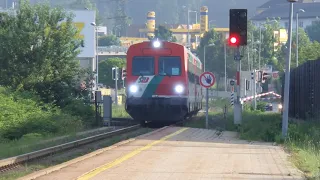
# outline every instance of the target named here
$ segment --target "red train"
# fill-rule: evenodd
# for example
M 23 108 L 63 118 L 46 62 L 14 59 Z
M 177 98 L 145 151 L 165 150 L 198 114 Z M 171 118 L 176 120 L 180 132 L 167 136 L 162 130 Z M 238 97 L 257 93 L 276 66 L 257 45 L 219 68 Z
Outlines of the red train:
M 203 71 L 201 61 L 185 47 L 179 44 L 165 41 L 154 40 L 154 41 L 138 43 L 130 46 L 127 52 L 126 101 L 126 110 L 132 118 L 140 121 L 143 126 L 147 122 L 157 122 L 170 123 L 180 121 L 187 117 L 198 113 L 199 110 L 202 109 L 202 98 L 203 100 L 202 88 L 199 83 L 199 77 Z

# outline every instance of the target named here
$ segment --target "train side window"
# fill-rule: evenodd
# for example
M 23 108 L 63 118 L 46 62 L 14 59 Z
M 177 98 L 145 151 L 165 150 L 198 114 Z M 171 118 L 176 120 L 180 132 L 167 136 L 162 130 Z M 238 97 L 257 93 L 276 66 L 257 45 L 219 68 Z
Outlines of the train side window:
M 160 57 L 159 60 L 159 75 L 166 76 L 180 76 L 181 74 L 181 58 L 179 57 L 173 57 L 167 56 L 169 57 Z
M 132 75 L 136 76 L 149 75 L 153 75 L 155 74 L 154 61 L 154 57 L 144 56 L 140 56 L 142 57 L 134 57 L 132 63 Z

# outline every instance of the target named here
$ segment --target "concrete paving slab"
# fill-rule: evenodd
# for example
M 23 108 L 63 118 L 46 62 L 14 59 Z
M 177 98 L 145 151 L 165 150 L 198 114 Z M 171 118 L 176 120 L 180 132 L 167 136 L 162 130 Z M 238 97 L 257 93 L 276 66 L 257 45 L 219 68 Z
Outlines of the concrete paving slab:
M 183 180 L 232 179 L 290 179 L 303 179 L 302 175 L 288 160 L 288 156 L 281 147 L 273 146 L 272 143 L 250 142 L 237 139 L 238 134 L 233 132 L 223 132 L 222 134 L 214 130 L 196 129 L 191 128 L 187 129 L 183 129 L 179 127 L 170 127 L 153 134 L 140 138 L 136 140 L 100 154 L 96 156 L 47 175 L 36 179 L 44 179 L 48 180 L 59 179 L 69 180 L 81 177 L 80 179 L 105 180 L 154 180 L 179 179 Z M 90 171 L 92 176 L 87 175 L 81 176 Z

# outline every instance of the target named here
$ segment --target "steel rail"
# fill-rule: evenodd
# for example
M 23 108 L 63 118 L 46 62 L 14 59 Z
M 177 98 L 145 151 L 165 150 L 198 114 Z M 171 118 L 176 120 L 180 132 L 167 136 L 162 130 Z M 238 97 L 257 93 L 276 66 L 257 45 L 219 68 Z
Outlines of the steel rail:
M 110 137 L 128 132 L 139 129 L 141 125 L 135 125 L 128 127 L 124 128 L 113 131 L 100 134 L 92 136 L 78 140 L 47 148 L 20 155 L 0 160 L 0 171 L 4 169 L 10 169 L 11 166 L 20 164 L 24 162 L 30 161 L 35 159 L 38 158 L 46 156 L 59 152 L 77 147 L 83 145 L 91 143 Z

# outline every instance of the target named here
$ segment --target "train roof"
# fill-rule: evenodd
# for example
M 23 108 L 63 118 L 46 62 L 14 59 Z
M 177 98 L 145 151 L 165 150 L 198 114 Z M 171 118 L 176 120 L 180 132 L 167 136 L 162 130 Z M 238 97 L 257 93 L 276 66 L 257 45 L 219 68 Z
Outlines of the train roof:
M 190 49 L 185 46 L 175 42 L 163 41 L 164 42 L 171 44 L 172 44 L 183 47 L 187 53 L 193 57 L 193 59 L 195 59 L 197 63 L 200 67 L 202 67 L 202 63 L 198 57 L 193 53 L 192 53 Z M 128 52 L 132 47 L 139 46 L 140 46 L 147 43 L 149 43 L 152 41 L 142 41 L 144 42 L 140 42 L 132 45 L 128 48 Z

